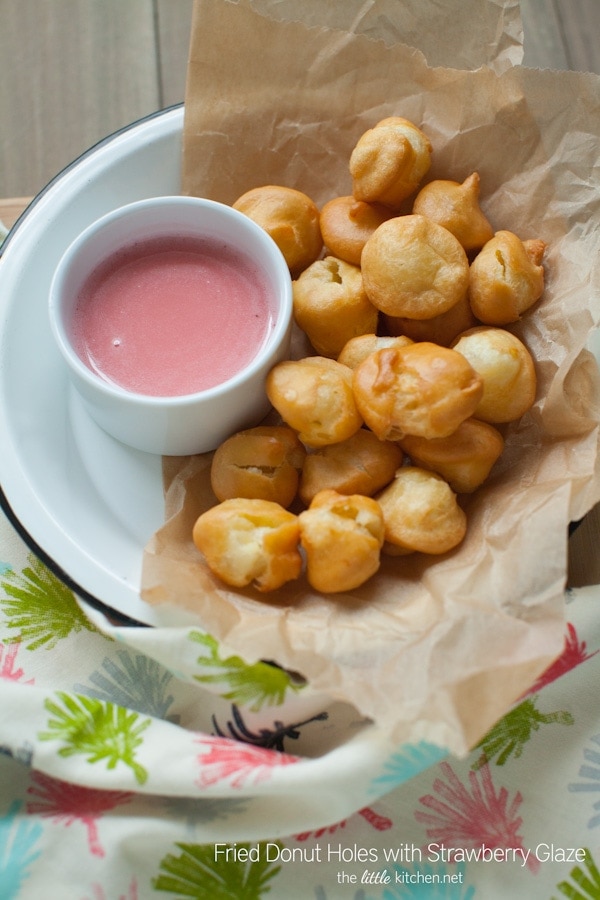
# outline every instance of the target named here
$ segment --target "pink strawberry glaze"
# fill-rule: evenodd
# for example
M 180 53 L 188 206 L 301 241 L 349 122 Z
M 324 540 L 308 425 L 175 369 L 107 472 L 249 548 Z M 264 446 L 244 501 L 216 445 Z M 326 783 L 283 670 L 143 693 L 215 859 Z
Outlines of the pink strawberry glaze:
M 204 390 L 226 381 L 251 362 L 265 342 L 274 323 L 273 307 L 264 277 L 250 259 L 224 246 L 191 238 L 174 238 L 167 241 L 154 239 L 134 244 L 111 257 L 98 267 L 87 280 L 78 297 L 71 324 L 71 338 L 76 352 L 88 366 L 106 380 L 133 392 L 156 396 L 180 396 Z

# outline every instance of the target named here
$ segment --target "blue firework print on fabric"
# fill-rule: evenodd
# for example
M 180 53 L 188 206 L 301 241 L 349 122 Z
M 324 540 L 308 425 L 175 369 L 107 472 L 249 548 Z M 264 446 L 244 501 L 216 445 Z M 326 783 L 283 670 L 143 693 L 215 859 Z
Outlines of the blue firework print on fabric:
M 374 791 L 383 788 L 391 789 L 409 780 L 428 768 L 438 763 L 448 756 L 447 750 L 421 740 L 420 744 L 406 745 L 396 752 L 386 761 L 382 774 L 372 780 L 372 787 Z
M 600 826 L 600 734 L 595 734 L 590 739 L 597 749 L 589 747 L 584 750 L 584 761 L 579 770 L 581 781 L 569 784 L 568 788 L 571 793 L 588 793 L 591 799 L 598 798 L 593 804 L 594 813 L 588 822 L 588 828 L 594 828 Z
M 42 834 L 42 826 L 20 815 L 23 804 L 18 800 L 11 804 L 5 816 L 0 816 L 0 889 L 2 900 L 18 900 L 23 884 L 30 874 L 30 867 L 39 856 L 42 851 L 34 849 Z

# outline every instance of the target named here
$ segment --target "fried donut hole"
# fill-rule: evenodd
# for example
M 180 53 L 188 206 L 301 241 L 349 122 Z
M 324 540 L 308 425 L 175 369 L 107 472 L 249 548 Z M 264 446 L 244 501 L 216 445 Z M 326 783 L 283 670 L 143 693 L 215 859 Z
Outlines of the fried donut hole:
M 473 261 L 470 270 L 469 295 L 470 303 L 475 316 L 484 324 L 501 326 L 518 321 L 522 314 L 537 302 L 543 293 L 544 285 L 544 272 L 542 261 L 546 245 L 542 240 L 530 240 L 522 241 L 510 231 L 499 231 L 485 245 Z
M 465 251 L 457 239 L 446 229 L 423 216 L 407 215 L 390 219 L 379 227 L 365 245 L 362 256 L 362 270 L 364 286 L 371 302 L 384 314 L 415 319 L 429 319 L 447 311 L 466 296 L 469 284 L 469 264 Z
M 504 441 L 499 431 L 490 424 L 472 418 L 465 420 L 449 437 L 429 439 L 415 436 L 406 436 L 400 443 L 402 448 L 410 458 L 414 465 L 433 471 L 442 476 L 456 493 L 471 493 L 483 484 L 488 477 L 494 464 L 503 451 Z
M 467 295 L 462 298 L 447 311 L 429 319 L 412 319 L 404 317 L 384 316 L 383 321 L 386 330 L 392 335 L 403 335 L 415 341 L 428 341 L 448 347 L 460 333 L 478 324 L 470 305 Z
M 299 438 L 307 447 L 320 447 L 347 439 L 362 426 L 363 421 L 358 411 L 352 388 L 352 370 L 334 360 L 319 355 L 295 361 L 289 360 L 279 363 L 270 371 L 266 381 L 266 389 L 269 400 L 285 422 L 298 433 Z
M 403 454 L 399 445 L 392 442 L 381 441 L 370 431 L 362 428 L 345 441 L 318 449 L 306 456 L 300 479 L 299 496 L 305 505 L 309 505 L 319 492 L 326 489 L 332 489 L 341 494 L 357 494 L 372 496 L 392 480 L 396 470 L 402 464 Z
M 193 529 L 193 540 L 212 572 L 228 585 L 238 587 L 252 585 L 262 592 L 269 592 L 298 577 L 302 568 L 302 559 L 299 549 L 299 523 L 297 517 L 276 503 L 262 499 L 231 498 L 204 512 L 197 520 Z
M 215 452 L 211 466 L 211 484 L 213 492 L 220 501 L 237 497 L 262 499 L 279 503 L 282 507 L 288 507 L 294 499 L 298 490 L 299 474 L 304 462 L 306 451 L 293 430 L 285 426 L 258 426 L 234 434 L 220 445 Z
M 335 198 L 327 202 L 322 208 L 320 214 L 320 224 L 323 242 L 331 254 L 359 267 L 363 246 L 379 225 L 394 215 L 390 209 L 380 204 L 366 203 L 350 195 Z
M 413 213 L 423 215 L 449 230 L 459 241 L 466 251 L 477 250 L 493 237 L 494 232 L 491 225 L 481 210 L 479 204 L 480 180 L 478 173 L 473 173 L 462 183 L 449 180 L 435 180 L 424 186 L 416 196 L 413 206 Z
M 251 218 L 271 236 L 281 251 L 292 274 L 299 273 L 318 258 L 322 249 L 322 240 L 319 222 L 319 210 L 313 201 L 304 193 L 292 188 L 276 185 L 267 185 L 251 189 L 238 198 L 233 204 L 234 208 Z
M 415 191 L 430 167 L 432 147 L 428 137 L 414 124 L 403 117 L 387 117 L 364 133 L 359 139 L 350 156 L 349 168 L 352 179 L 352 194 L 358 200 L 373 203 L 380 203 L 396 211 L 405 199 Z
M 323 490 L 315 496 L 309 508 L 299 515 L 301 542 L 306 558 L 306 573 L 308 582 L 315 590 L 325 593 L 343 592 L 353 590 L 361 585 L 377 571 L 380 565 L 380 553 L 384 538 L 384 524 L 382 512 L 377 502 L 371 498 L 361 495 L 342 495 L 333 490 Z
M 356 368 L 368 355 L 376 350 L 389 347 L 404 347 L 414 342 L 411 339 L 402 335 L 392 336 L 379 336 L 373 333 L 356 336 L 349 340 L 344 346 L 338 358 L 338 362 L 342 363 L 352 369 Z
M 483 380 L 459 352 L 427 342 L 421 342 L 397 349 L 389 348 L 376 351 L 369 356 L 354 370 L 353 387 L 358 408 L 367 426 L 382 440 L 398 440 L 409 434 L 429 438 L 446 437 L 458 428 L 462 421 L 472 416 L 483 394 Z
M 306 334 L 317 353 L 332 358 L 337 357 L 346 342 L 354 336 L 377 330 L 378 312 L 368 298 L 363 286 L 360 268 L 335 257 L 329 256 L 324 259 L 315 261 L 293 283 L 293 305 L 295 321 Z
M 492 423 L 506 423 L 517 420 L 531 407 L 535 399 L 537 380 L 533 359 L 528 349 L 519 338 L 504 329 L 480 325 L 462 334 L 453 345 L 456 352 L 464 356 L 483 381 L 483 394 L 474 412 L 476 418 Z
M 383 512 L 385 527 L 385 539 L 383 552 L 389 555 L 403 555 L 414 552 L 422 552 L 428 554 L 442 554 L 458 546 L 465 536 L 467 525 L 466 515 L 458 504 L 456 496 L 447 482 L 436 473 L 412 465 L 399 469 L 393 482 L 376 497 Z

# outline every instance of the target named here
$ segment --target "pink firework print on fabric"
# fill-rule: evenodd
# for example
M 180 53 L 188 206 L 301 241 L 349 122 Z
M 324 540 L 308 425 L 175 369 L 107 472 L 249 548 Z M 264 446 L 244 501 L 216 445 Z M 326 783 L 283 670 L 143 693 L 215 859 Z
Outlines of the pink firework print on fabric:
M 269 779 L 274 769 L 299 762 L 299 757 L 264 748 L 238 742 L 227 738 L 203 737 L 197 741 L 205 750 L 197 758 L 201 771 L 196 783 L 202 788 L 213 785 L 224 780 L 229 780 L 231 787 L 241 789 L 246 783 L 257 784 Z
M 27 812 L 50 818 L 69 827 L 78 821 L 85 825 L 90 853 L 98 857 L 103 857 L 105 852 L 100 842 L 97 821 L 103 814 L 112 810 L 118 806 L 129 802 L 135 796 L 129 792 L 99 790 L 73 784 L 52 778 L 40 772 L 32 772 L 32 783 L 27 792 L 30 796 L 38 798 L 27 802 Z
M 393 827 L 393 821 L 387 817 L 382 816 L 369 807 L 365 807 L 355 814 L 362 816 L 376 831 L 384 831 Z M 344 829 L 348 820 L 343 820 L 336 824 L 313 831 L 303 832 L 296 835 L 296 840 L 300 841 L 304 841 L 310 838 L 319 838 L 326 834 L 333 834 L 339 829 Z
M 502 787 L 497 790 L 494 785 L 489 765 L 485 765 L 477 772 L 469 771 L 468 776 L 468 787 L 463 784 L 447 761 L 439 765 L 445 779 L 436 778 L 433 784 L 433 793 L 420 798 L 420 802 L 429 812 L 417 809 L 414 817 L 427 827 L 427 835 L 430 840 L 448 848 L 478 848 L 515 850 L 526 854 L 519 831 L 523 820 L 517 813 L 523 798 L 518 791 L 510 802 L 507 790 Z M 527 865 L 533 872 L 538 871 L 541 863 L 530 854 L 527 857 Z
M 5 644 L 0 643 L 0 679 L 28 684 L 34 684 L 34 679 L 24 680 L 24 669 L 16 667 L 16 660 L 22 645 L 17 641 L 13 643 Z
M 362 816 L 372 827 L 378 831 L 382 831 L 387 830 L 393 827 L 393 822 L 387 817 L 381 816 L 369 807 L 362 808 L 364 809 L 359 810 L 357 814 Z
M 567 622 L 567 632 L 563 652 L 542 674 L 523 697 L 537 692 L 597 654 L 598 650 L 588 654 L 585 641 L 580 641 L 574 625 Z
M 112 900 L 112 894 L 107 893 L 101 885 L 97 883 L 94 883 L 91 888 L 92 892 L 91 896 L 82 898 L 82 900 Z M 132 878 L 127 890 L 127 893 L 119 894 L 118 900 L 139 900 L 137 882 L 136 877 Z

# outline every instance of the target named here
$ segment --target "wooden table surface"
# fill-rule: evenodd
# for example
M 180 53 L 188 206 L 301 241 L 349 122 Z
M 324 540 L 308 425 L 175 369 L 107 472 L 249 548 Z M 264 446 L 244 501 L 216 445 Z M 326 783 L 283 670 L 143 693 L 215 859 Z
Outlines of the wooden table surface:
M 43 0 L 0 0 L 0 59 L 3 65 L 0 80 L 0 197 L 30 196 L 36 194 L 52 177 L 97 140 L 147 114 L 183 100 L 193 0 Z M 526 65 L 600 72 L 600 0 L 521 0 Z
M 193 0 L 51 0 L 0 0 L 0 59 L 3 65 L 0 80 L 0 198 L 0 220 L 10 227 L 30 197 L 36 194 L 54 175 L 97 140 L 140 117 L 183 100 Z M 600 72 L 600 0 L 521 0 L 525 66 Z M 600 582 L 600 508 L 596 508 L 584 521 L 571 540 L 569 583 L 575 586 Z

